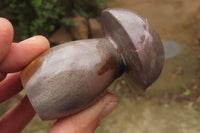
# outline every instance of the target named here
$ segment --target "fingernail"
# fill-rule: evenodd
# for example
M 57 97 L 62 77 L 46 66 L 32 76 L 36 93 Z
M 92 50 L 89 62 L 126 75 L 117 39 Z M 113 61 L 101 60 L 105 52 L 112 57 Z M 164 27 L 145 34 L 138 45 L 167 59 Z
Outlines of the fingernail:
M 40 38 L 44 36 L 38 35 L 31 37 L 24 40 L 18 43 L 18 44 L 23 43 L 29 42 L 33 41 L 37 41 L 39 37 Z M 30 43 L 28 43 L 28 44 L 29 44 Z
M 116 101 L 111 101 L 106 104 L 103 109 L 99 116 L 99 121 L 101 121 L 109 114 L 118 106 L 118 101 L 114 100 Z
M 26 39 L 18 43 L 23 43 L 27 41 L 30 41 L 28 42 L 33 41 L 34 41 L 38 39 L 38 36 L 41 36 L 39 35 L 35 36 L 34 36 Z

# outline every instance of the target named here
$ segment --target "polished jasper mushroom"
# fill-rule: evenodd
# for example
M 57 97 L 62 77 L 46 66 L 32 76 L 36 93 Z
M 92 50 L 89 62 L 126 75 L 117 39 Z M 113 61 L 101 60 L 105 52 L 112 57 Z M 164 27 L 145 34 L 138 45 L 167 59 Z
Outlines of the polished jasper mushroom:
M 128 81 L 133 87 L 135 89 L 144 91 L 148 86 L 158 78 L 162 70 L 164 59 L 164 50 L 159 36 L 147 19 L 134 12 L 123 9 L 108 9 L 103 11 L 101 18 L 102 25 L 105 33 L 105 38 L 76 41 L 62 44 L 52 48 L 44 53 L 29 64 L 23 71 L 21 75 L 23 85 L 30 101 L 38 115 L 40 116 L 42 120 L 46 120 L 55 119 L 76 113 L 84 109 L 92 104 L 102 96 L 106 90 L 107 87 L 117 78 L 124 74 Z

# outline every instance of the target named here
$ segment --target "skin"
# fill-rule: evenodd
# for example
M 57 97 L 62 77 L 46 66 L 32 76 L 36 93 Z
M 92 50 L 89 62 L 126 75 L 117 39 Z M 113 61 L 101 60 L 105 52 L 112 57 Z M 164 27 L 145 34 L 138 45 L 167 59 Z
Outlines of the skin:
M 7 20 L 3 18 L 0 18 L 0 104 L 15 95 L 19 93 L 23 88 L 21 83 L 20 74 L 21 70 L 44 51 L 50 48 L 49 42 L 45 37 L 41 36 L 37 36 L 30 38 L 18 43 L 13 43 L 13 38 L 14 32 L 12 24 Z M 113 111 L 117 107 L 118 103 L 117 97 L 107 92 L 101 99 L 91 106 L 83 111 L 71 116 L 57 120 L 53 126 L 49 130 L 50 133 L 92 133 L 100 123 L 100 121 Z M 26 95 L 23 99 L 7 112 L 0 118 L 0 131 L 8 133 L 16 133 L 21 132 L 24 128 L 32 119 L 35 115 L 35 112 Z

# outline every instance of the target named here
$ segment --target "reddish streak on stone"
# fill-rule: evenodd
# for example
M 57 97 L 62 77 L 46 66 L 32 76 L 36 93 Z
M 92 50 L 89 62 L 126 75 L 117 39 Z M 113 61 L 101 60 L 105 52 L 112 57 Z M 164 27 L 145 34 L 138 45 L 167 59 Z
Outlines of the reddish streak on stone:
M 114 68 L 116 63 L 114 57 L 111 56 L 106 62 L 98 71 L 98 75 L 102 75 L 103 74 L 110 69 L 113 69 Z

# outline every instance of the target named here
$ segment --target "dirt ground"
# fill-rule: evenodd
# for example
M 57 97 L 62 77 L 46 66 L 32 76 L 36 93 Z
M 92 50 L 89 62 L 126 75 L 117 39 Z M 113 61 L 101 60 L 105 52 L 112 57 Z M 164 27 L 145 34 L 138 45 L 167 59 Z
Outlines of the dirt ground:
M 166 60 L 163 71 L 159 79 L 145 92 L 143 96 L 139 96 L 134 93 L 123 78 L 120 79 L 111 85 L 109 89 L 119 97 L 120 103 L 117 109 L 108 117 L 103 121 L 96 131 L 96 133 L 200 133 L 200 127 L 199 125 L 200 121 L 200 0 L 128 0 L 124 1 L 120 0 L 109 0 L 108 7 L 113 8 L 124 8 L 133 10 L 138 12 L 149 19 L 160 35 L 163 40 L 173 40 L 180 44 L 181 49 L 181 53 L 173 58 Z M 46 133 L 53 122 L 42 122 L 37 115 L 23 131 L 23 133 L 33 133 L 31 132 Z M 12 106 L 16 99 L 20 99 L 24 93 L 23 91 L 20 95 L 1 105 L 0 114 L 3 114 L 8 108 Z
M 141 99 L 138 101 L 127 99 L 123 99 L 120 104 L 118 108 L 107 118 L 103 121 L 101 125 L 96 131 L 96 133 L 199 133 L 200 129 L 199 123 L 200 117 L 200 113 L 199 113 L 194 109 L 190 107 L 190 103 L 182 103 L 182 104 L 175 102 L 163 103 L 159 105 L 152 101 Z

